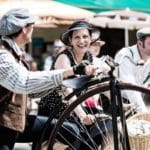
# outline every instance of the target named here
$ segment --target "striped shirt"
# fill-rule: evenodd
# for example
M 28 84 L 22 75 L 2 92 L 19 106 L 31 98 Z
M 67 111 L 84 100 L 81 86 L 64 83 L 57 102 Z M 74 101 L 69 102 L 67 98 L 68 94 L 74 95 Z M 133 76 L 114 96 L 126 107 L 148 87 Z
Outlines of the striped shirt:
M 54 88 L 60 85 L 61 85 L 63 78 L 62 70 L 48 71 L 40 71 L 32 72 L 27 70 L 22 64 L 23 63 L 18 63 L 14 57 L 9 51 L 2 48 L 0 50 L 0 85 L 6 88 L 15 93 L 22 94 L 29 94 L 36 93 L 44 91 L 49 91 Z

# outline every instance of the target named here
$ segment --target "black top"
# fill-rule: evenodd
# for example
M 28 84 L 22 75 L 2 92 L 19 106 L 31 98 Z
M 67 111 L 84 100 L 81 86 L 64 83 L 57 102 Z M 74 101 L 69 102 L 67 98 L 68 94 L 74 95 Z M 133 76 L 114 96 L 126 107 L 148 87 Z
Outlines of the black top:
M 44 115 L 49 116 L 49 114 L 54 110 L 58 112 L 54 114 L 56 118 L 60 116 L 63 111 L 65 110 L 68 105 L 69 104 L 67 104 L 62 101 L 62 96 L 59 88 L 55 89 L 54 91 L 50 93 L 46 96 L 42 98 L 41 99 L 40 103 L 39 104 L 39 113 L 40 115 Z M 67 50 L 65 50 L 59 54 L 58 55 L 54 61 L 52 65 L 52 68 L 50 69 L 54 70 L 55 69 L 54 66 L 57 59 L 61 54 L 65 54 L 69 58 L 71 66 L 77 65 L 76 64 L 74 58 L 72 54 L 69 50 L 65 49 Z M 84 54 L 83 60 L 87 60 L 91 62 L 92 64 L 93 59 L 92 54 L 88 51 Z

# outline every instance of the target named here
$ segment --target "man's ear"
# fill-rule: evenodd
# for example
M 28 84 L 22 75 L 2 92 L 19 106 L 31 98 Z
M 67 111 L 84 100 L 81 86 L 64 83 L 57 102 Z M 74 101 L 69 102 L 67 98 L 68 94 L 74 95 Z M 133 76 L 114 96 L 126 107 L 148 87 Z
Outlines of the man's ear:
M 23 29 L 22 27 L 22 32 L 25 34 L 27 31 L 28 30 L 24 27 Z
M 143 42 L 140 40 L 138 40 L 137 43 L 138 46 L 143 47 Z

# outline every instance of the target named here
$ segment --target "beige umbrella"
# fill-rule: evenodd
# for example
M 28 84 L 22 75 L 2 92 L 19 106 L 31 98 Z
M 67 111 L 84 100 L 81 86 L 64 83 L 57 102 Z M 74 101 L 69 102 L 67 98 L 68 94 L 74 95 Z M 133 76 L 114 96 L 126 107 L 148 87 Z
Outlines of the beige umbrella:
M 0 0 L 0 16 L 1 16 L 7 11 L 13 8 L 21 7 L 29 9 L 29 11 L 33 14 L 38 16 L 39 18 L 38 22 L 37 22 L 36 26 L 41 27 L 56 27 L 59 25 L 67 25 L 72 23 L 73 21 L 78 20 L 84 19 L 90 17 L 91 17 L 95 14 L 94 13 L 86 10 L 75 7 L 68 5 L 63 4 L 58 2 L 47 0 Z
M 126 9 L 122 10 L 118 10 L 102 12 L 97 14 L 93 17 L 86 19 L 87 21 L 95 26 L 104 28 L 109 27 L 107 28 L 112 28 L 125 29 L 125 46 L 127 46 L 129 45 L 128 38 L 128 30 L 132 30 L 141 28 L 142 27 L 150 26 L 150 15 L 143 13 L 135 11 L 129 9 Z

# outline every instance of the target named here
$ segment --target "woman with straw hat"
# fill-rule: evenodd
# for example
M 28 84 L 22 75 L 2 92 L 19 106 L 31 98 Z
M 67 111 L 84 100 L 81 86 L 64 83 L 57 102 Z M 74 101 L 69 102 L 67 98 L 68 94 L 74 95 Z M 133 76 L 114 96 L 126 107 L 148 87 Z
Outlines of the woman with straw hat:
M 92 27 L 91 25 L 84 21 L 77 21 L 72 24 L 67 31 L 62 34 L 60 38 L 65 45 L 67 45 L 68 48 L 61 53 L 56 57 L 56 59 L 53 64 L 52 69 L 66 68 L 70 68 L 72 66 L 79 64 L 83 61 L 88 61 L 88 63 L 93 64 L 95 59 L 89 51 L 90 45 L 98 40 L 100 36 L 100 31 L 97 29 Z M 112 143 L 112 141 L 108 141 L 111 143 L 105 143 L 105 144 L 99 139 L 103 139 L 106 134 L 111 133 L 111 120 L 107 118 L 106 120 L 101 121 L 101 119 L 95 119 L 95 115 L 91 114 L 87 114 L 83 109 L 81 105 L 77 105 L 79 106 L 74 110 L 75 115 L 79 118 L 81 124 L 84 124 L 87 128 L 89 132 L 89 133 L 96 144 L 97 147 L 101 144 L 103 143 L 103 148 L 107 145 L 113 144 Z M 54 92 L 41 99 L 39 106 L 39 114 L 45 115 L 49 115 L 54 106 L 61 102 L 62 103 L 60 108 L 58 112 L 55 117 L 59 117 L 60 115 L 65 109 L 65 108 L 69 105 L 63 102 L 62 101 L 62 96 L 60 96 L 60 92 L 61 91 L 55 90 Z M 63 92 L 61 95 L 67 95 L 73 91 L 73 89 L 68 88 L 62 90 Z M 89 149 L 88 145 L 83 144 L 79 139 L 78 145 L 79 143 L 81 144 L 79 148 L 80 149 Z M 72 103 L 76 98 L 74 97 L 69 100 L 69 103 Z M 98 120 L 97 121 L 99 128 L 98 126 L 97 128 L 95 124 L 95 120 Z M 77 72 L 80 76 L 83 72 Z M 89 139 L 83 138 L 86 140 L 90 143 Z M 102 130 L 101 134 L 98 128 Z M 109 68 L 108 67 L 105 63 L 107 69 Z

